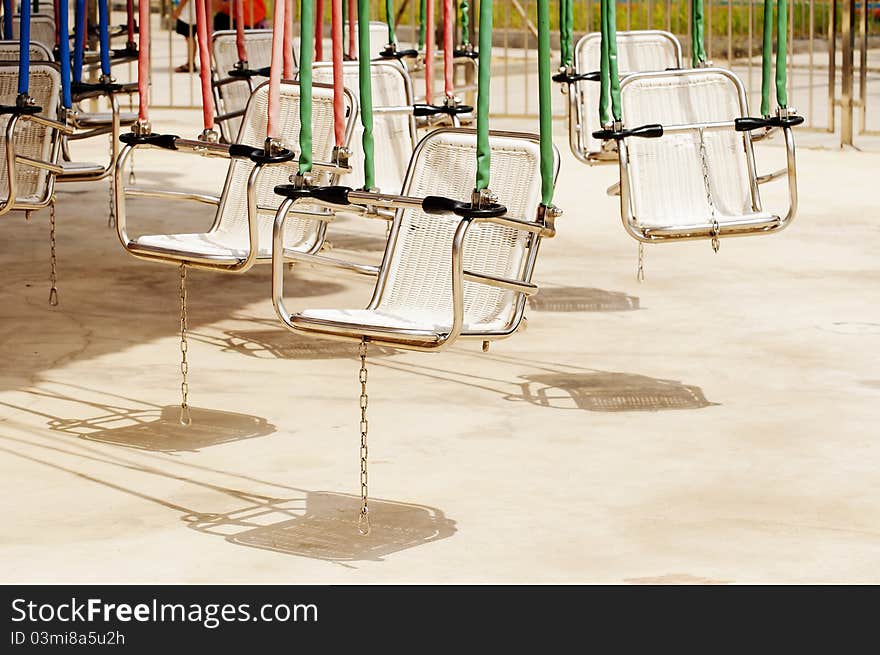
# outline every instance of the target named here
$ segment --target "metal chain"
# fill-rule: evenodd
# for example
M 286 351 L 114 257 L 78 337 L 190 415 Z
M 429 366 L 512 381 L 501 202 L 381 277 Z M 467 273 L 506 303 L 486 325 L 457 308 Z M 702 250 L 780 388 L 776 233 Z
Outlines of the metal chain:
M 367 408 L 368 404 L 367 385 L 368 374 L 366 365 L 367 345 L 367 339 L 363 336 L 359 348 L 360 363 L 359 378 L 361 389 L 359 401 L 361 415 L 360 420 L 360 477 L 361 507 L 357 523 L 359 532 L 365 536 L 371 532 L 371 525 L 368 506 L 368 447 L 367 443 L 368 433 Z
M 56 227 L 55 204 L 54 197 L 49 207 L 50 211 L 50 280 L 51 286 L 49 296 L 49 304 L 52 306 L 58 306 L 57 277 L 56 244 Z
M 638 256 L 637 277 L 637 281 L 641 283 L 645 281 L 644 259 L 645 261 L 644 244 L 641 242 L 639 242 L 638 247 Z
M 186 263 L 181 263 L 179 268 L 180 276 L 180 343 L 181 359 L 180 370 L 182 375 L 181 390 L 181 407 L 179 419 L 181 425 L 185 426 L 189 426 L 192 421 L 188 404 L 188 385 L 187 381 L 188 371 L 187 351 L 188 351 L 187 333 L 186 286 Z
M 711 244 L 713 251 L 717 253 L 720 247 L 720 241 L 719 237 L 720 231 L 720 226 L 716 216 L 716 208 L 712 197 L 708 161 L 704 136 L 704 128 L 699 128 L 701 166 L 707 203 L 710 209 L 711 215 Z
M 108 228 L 113 229 L 116 227 L 116 222 L 114 196 L 114 181 L 115 177 L 112 173 L 109 177 L 108 196 Z M 113 147 L 112 136 L 109 147 L 110 158 L 112 163 L 114 155 L 114 145 Z

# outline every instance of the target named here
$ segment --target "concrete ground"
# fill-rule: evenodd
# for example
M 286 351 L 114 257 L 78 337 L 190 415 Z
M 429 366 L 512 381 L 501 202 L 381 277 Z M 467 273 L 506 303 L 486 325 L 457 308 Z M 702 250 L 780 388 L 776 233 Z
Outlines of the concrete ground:
M 528 330 L 482 354 L 477 344 L 458 345 L 445 355 L 375 351 L 370 361 L 370 487 L 375 530 L 368 538 L 357 535 L 358 401 L 356 345 L 316 340 L 282 330 L 270 306 L 268 269 L 241 276 L 189 273 L 190 393 L 196 423 L 185 431 L 176 425 L 179 380 L 177 270 L 136 260 L 125 253 L 106 223 L 106 184 L 62 186 L 58 194 L 60 307 L 47 306 L 48 212 L 0 220 L 3 281 L 0 293 L 0 487 L 5 528 L 0 533 L 1 582 L 524 583 L 880 583 L 880 434 L 880 284 L 876 181 L 880 154 L 814 149 L 800 150 L 801 216 L 783 235 L 724 241 L 717 256 L 705 242 L 648 247 L 646 282 L 635 281 L 636 245 L 620 227 L 615 201 L 603 192 L 616 176 L 615 168 L 584 168 L 572 160 L 559 134 L 562 163 L 556 201 L 565 211 L 558 237 L 545 243 L 535 278 L 543 289 L 531 305 Z M 300 268 L 288 283 L 291 307 L 358 306 L 367 302 L 371 284 L 364 278 Z M 164 152 L 137 155 L 138 180 L 167 187 L 217 187 L 214 163 L 191 158 L 175 169 Z M 145 230 L 189 230 L 210 220 L 201 209 L 186 217 L 144 200 L 133 221 Z M 375 226 L 349 222 L 330 236 L 335 246 L 375 261 L 382 243 Z M 197 112 L 156 112 L 157 129 L 196 134 Z M 783 150 L 773 142 L 757 146 L 761 170 L 779 166 Z M 785 186 L 778 182 L 764 188 L 767 207 L 782 207 Z M 101 140 L 78 151 L 93 158 L 102 156 L 107 144 Z

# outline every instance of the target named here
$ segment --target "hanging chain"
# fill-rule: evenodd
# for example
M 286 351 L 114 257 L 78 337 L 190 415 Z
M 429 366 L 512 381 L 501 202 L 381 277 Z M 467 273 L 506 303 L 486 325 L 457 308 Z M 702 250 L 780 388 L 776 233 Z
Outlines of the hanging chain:
M 135 164 L 134 161 L 135 153 L 133 149 L 129 155 L 129 160 L 130 166 L 128 182 L 132 186 L 136 184 Z
M 52 306 L 58 306 L 57 277 L 56 246 L 56 227 L 55 204 L 54 197 L 49 207 L 50 211 L 50 280 L 51 286 L 49 296 L 49 304 Z
M 367 345 L 367 339 L 363 336 L 359 348 L 360 363 L 359 378 L 361 389 L 359 401 L 360 409 L 360 477 L 361 507 L 357 523 L 359 532 L 365 536 L 369 534 L 371 530 L 368 505 L 368 447 L 367 442 L 368 432 L 367 409 L 368 404 L 367 385 L 368 374 L 366 365 Z
M 180 370 L 182 375 L 181 390 L 181 407 L 179 419 L 181 425 L 186 426 L 190 425 L 192 421 L 188 404 L 188 384 L 187 380 L 188 372 L 188 363 L 187 358 L 188 344 L 187 340 L 186 279 L 186 263 L 181 263 L 179 268 L 180 274 L 180 343 L 181 359 Z
M 644 243 L 639 242 L 638 247 L 638 254 L 637 277 L 637 281 L 641 283 L 645 281 L 645 273 L 644 264 L 645 258 L 644 247 Z
M 720 231 L 720 226 L 716 216 L 716 208 L 712 196 L 711 189 L 710 176 L 704 133 L 704 129 L 700 127 L 699 132 L 700 143 L 699 144 L 703 179 L 706 198 L 711 214 L 711 244 L 713 251 L 717 253 L 720 247 L 720 241 L 719 237 Z
M 114 196 L 115 177 L 112 173 L 108 178 L 109 179 L 108 194 L 108 228 L 112 229 L 116 227 L 116 222 Z M 111 138 L 109 149 L 110 159 L 114 164 L 114 146 Z

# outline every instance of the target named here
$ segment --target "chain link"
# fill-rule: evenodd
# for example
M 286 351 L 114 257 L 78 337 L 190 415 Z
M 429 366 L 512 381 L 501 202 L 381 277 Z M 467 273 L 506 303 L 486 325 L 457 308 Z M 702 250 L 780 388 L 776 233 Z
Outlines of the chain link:
M 368 373 L 366 364 L 367 346 L 367 338 L 363 337 L 359 346 L 360 368 L 358 377 L 361 388 L 359 401 L 360 411 L 360 477 L 361 507 L 357 523 L 359 532 L 366 537 L 371 531 L 368 503 L 368 447 L 367 443 L 368 433 L 367 409 L 368 403 L 367 384 Z
M 57 277 L 56 244 L 56 227 L 55 204 L 54 197 L 49 207 L 50 211 L 50 282 L 51 284 L 49 296 L 49 304 L 52 306 L 58 306 Z
M 109 177 L 108 194 L 108 228 L 113 229 L 116 227 L 116 222 L 114 196 L 115 177 L 112 173 Z M 114 157 L 114 147 L 111 136 L 109 151 L 111 162 L 115 164 Z
M 186 263 L 181 263 L 179 268 L 180 276 L 180 343 L 181 359 L 180 370 L 182 375 L 181 390 L 181 407 L 179 419 L 181 425 L 185 426 L 189 426 L 192 421 L 188 404 L 188 366 L 187 353 L 188 349 L 187 334 L 187 318 L 186 301 L 187 297 L 186 288 Z
M 717 253 L 720 247 L 720 241 L 719 237 L 720 231 L 720 226 L 716 216 L 716 208 L 712 197 L 711 188 L 709 167 L 703 128 L 699 128 L 699 133 L 700 145 L 699 143 L 703 179 L 706 198 L 711 214 L 711 244 L 713 251 Z
M 644 244 L 639 241 L 638 248 L 637 280 L 639 283 L 644 282 L 645 278 L 645 272 L 644 265 L 645 259 Z

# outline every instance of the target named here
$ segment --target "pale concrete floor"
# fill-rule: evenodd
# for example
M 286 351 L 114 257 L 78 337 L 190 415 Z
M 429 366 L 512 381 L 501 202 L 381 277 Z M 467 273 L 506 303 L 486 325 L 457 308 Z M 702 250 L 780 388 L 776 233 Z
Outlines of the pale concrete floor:
M 2 218 L 0 309 L 0 561 L 2 582 L 269 582 L 280 583 L 447 582 L 880 582 L 880 434 L 880 302 L 880 238 L 875 191 L 880 154 L 801 150 L 801 215 L 791 230 L 776 236 L 725 241 L 716 256 L 705 243 L 649 247 L 645 284 L 634 280 L 636 246 L 619 225 L 615 201 L 603 194 L 616 170 L 578 166 L 564 149 L 557 203 L 567 211 L 556 239 L 545 242 L 536 278 L 544 289 L 531 308 L 529 329 L 482 355 L 476 345 L 459 345 L 447 354 L 376 353 L 371 362 L 370 412 L 374 533 L 366 539 L 356 534 L 358 384 L 354 345 L 313 340 L 283 331 L 273 317 L 265 268 L 240 277 L 190 273 L 191 403 L 200 409 L 190 431 L 175 427 L 178 378 L 176 270 L 131 259 L 106 227 L 106 184 L 61 187 L 58 243 L 61 307 L 47 307 L 48 213 Z M 364 304 L 371 287 L 366 279 L 302 269 L 288 283 L 294 307 Z M 136 158 L 141 182 L 210 188 L 212 162 L 184 158 L 176 169 L 164 152 Z M 347 223 L 331 239 L 375 260 L 376 226 Z M 202 222 L 141 203 L 143 229 L 188 229 Z M 156 113 L 157 128 L 195 134 L 197 112 Z M 764 171 L 780 164 L 782 149 L 775 142 L 758 146 Z M 780 206 L 783 188 L 779 182 L 764 190 L 768 207 Z M 101 140 L 84 148 L 99 157 L 107 145 Z

